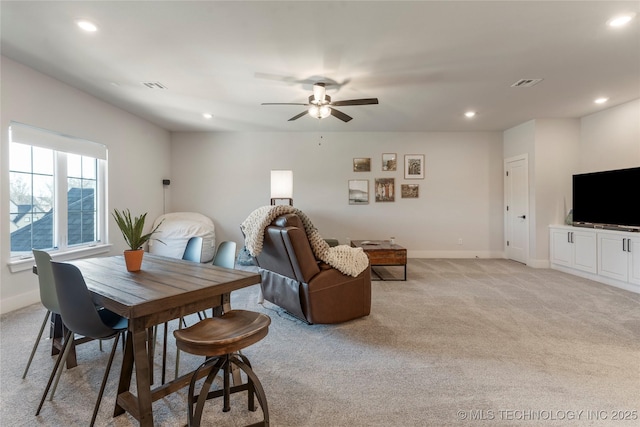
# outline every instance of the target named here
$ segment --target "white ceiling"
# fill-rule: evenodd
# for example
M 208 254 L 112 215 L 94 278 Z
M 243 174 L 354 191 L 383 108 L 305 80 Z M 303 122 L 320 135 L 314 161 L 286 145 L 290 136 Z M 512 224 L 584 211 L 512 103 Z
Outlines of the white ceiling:
M 578 118 L 640 97 L 640 1 L 354 1 L 294 2 L 280 1 L 1 1 L 1 52 L 6 56 L 173 131 L 501 131 L 535 118 Z M 261 106 L 263 102 L 307 102 L 313 80 L 336 83 L 327 90 L 334 100 L 377 97 L 381 104 L 339 108 L 354 118 L 347 124 L 333 117 L 319 120 L 306 116 L 290 123 L 286 120 L 304 110 L 302 106 Z M 637 17 L 625 28 L 612 29 L 605 24 L 613 15 L 634 11 Z M 99 31 L 90 35 L 79 30 L 74 24 L 80 17 L 97 23 Z M 544 78 L 542 82 L 531 88 L 509 87 L 522 78 Z M 167 89 L 149 89 L 141 82 L 160 82 Z M 611 98 L 607 104 L 597 105 L 592 101 L 601 95 Z M 478 115 L 470 121 L 462 113 L 475 109 Z M 215 117 L 206 121 L 201 113 L 210 112 Z

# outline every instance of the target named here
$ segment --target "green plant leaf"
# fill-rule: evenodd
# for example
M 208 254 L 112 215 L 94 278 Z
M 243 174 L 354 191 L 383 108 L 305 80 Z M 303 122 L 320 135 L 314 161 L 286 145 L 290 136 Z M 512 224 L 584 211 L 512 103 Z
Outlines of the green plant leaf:
M 121 211 L 114 209 L 112 215 L 121 232 L 126 243 L 131 250 L 141 249 L 146 242 L 150 240 L 155 240 L 164 244 L 161 240 L 153 238 L 152 236 L 162 224 L 162 220 L 150 233 L 143 234 L 147 213 L 132 218 L 132 216 L 128 208 Z

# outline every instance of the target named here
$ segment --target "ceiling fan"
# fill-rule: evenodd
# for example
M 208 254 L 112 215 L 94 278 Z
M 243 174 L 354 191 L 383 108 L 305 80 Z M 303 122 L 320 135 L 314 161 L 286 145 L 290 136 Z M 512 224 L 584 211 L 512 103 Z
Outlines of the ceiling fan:
M 345 122 L 352 120 L 352 117 L 334 108 L 336 106 L 342 106 L 365 105 L 378 104 L 378 98 L 357 99 L 338 101 L 332 102 L 330 96 L 326 94 L 326 88 L 323 82 L 318 82 L 313 84 L 313 94 L 309 96 L 309 103 L 262 103 L 262 105 L 298 105 L 310 107 L 287 121 L 293 121 L 307 114 L 315 118 L 322 119 L 331 115 Z

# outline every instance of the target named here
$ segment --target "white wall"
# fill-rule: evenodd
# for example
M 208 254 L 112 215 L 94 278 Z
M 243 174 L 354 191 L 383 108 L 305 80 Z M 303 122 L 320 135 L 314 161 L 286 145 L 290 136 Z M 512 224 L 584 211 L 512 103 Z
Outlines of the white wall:
M 171 210 L 176 211 L 196 211 L 211 217 L 215 222 L 217 240 L 232 239 L 242 244 L 243 240 L 238 226 L 253 209 L 269 203 L 270 169 L 292 169 L 294 174 L 294 205 L 308 215 L 323 237 L 335 237 L 345 244 L 347 239 L 387 239 L 393 235 L 400 244 L 408 248 L 410 257 L 503 257 L 503 221 L 502 138 L 501 133 L 367 133 L 346 132 L 338 133 L 173 133 L 171 145 Z M 370 201 L 369 205 L 349 205 L 347 188 L 349 179 L 369 179 Z M 388 203 L 375 202 L 373 198 L 374 178 L 394 177 L 396 186 L 396 201 Z M 404 180 L 404 154 L 425 154 L 425 180 Z M 397 172 L 382 172 L 381 167 L 381 153 L 397 153 L 398 168 Z M 416 183 L 420 185 L 419 199 L 401 199 L 399 193 L 401 183 Z M 372 172 L 353 172 L 352 162 L 354 157 L 371 157 Z M 464 244 L 457 245 L 461 237 Z
M 572 182 L 571 177 L 577 168 L 578 159 L 575 153 L 579 151 L 580 141 L 580 128 L 578 119 L 537 119 L 536 123 L 535 178 L 536 203 L 535 208 L 535 252 L 530 253 L 533 260 L 532 264 L 540 261 L 549 259 L 549 224 L 563 223 L 571 205 Z
M 149 212 L 148 218 L 154 218 L 161 214 L 163 209 L 162 179 L 169 175 L 169 162 L 170 136 L 168 132 L 148 122 L 123 111 L 69 86 L 1 56 L 1 114 L 0 131 L 1 135 L 0 214 L 1 221 L 0 236 L 0 257 L 2 265 L 0 277 L 0 312 L 5 312 L 38 301 L 37 278 L 29 271 L 11 273 L 6 264 L 9 259 L 9 210 L 7 204 L 9 191 L 8 172 L 8 126 L 12 120 L 79 137 L 107 145 L 109 161 L 108 178 L 109 208 L 129 208 L 134 213 Z M 113 221 L 110 217 L 109 239 L 114 245 L 110 254 L 120 253 L 124 248 L 124 242 Z
M 633 101 L 581 118 L 581 140 L 579 154 L 579 170 L 575 173 L 583 173 L 634 167 L 640 166 L 640 99 Z

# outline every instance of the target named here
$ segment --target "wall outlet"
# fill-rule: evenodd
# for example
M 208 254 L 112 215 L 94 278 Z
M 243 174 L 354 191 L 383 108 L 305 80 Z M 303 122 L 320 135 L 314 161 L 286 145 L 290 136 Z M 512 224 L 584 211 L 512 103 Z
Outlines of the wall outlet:
M 458 240 L 458 245 L 463 245 L 463 240 L 464 239 L 460 238 Z

